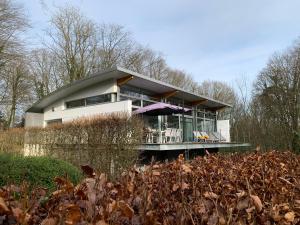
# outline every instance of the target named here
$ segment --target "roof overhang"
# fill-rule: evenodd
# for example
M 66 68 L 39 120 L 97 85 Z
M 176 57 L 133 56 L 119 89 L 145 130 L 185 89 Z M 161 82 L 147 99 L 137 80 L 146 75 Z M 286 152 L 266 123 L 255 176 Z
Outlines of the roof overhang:
M 143 89 L 153 93 L 153 95 L 159 96 L 159 95 L 163 96 L 167 93 L 172 93 L 172 96 L 176 97 L 183 100 L 187 103 L 198 103 L 204 106 L 204 107 L 217 109 L 218 108 L 231 107 L 231 105 L 201 95 L 195 94 L 190 92 L 166 83 L 161 81 L 156 80 L 132 71 L 120 67 L 116 67 L 111 69 L 100 72 L 69 84 L 62 87 L 58 89 L 42 99 L 33 104 L 26 112 L 34 112 L 39 113 L 43 112 L 43 109 L 53 103 L 72 94 L 84 89 L 88 87 L 107 80 L 112 79 L 119 81 L 118 83 L 123 83 Z

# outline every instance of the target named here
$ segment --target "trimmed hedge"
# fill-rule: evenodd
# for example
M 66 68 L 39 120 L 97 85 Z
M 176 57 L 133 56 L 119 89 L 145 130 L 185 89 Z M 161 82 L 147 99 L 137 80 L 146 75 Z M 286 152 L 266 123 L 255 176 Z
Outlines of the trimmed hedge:
M 55 185 L 53 179 L 58 176 L 67 176 L 75 185 L 79 182 L 82 177 L 81 171 L 76 167 L 64 161 L 47 157 L 24 157 L 24 156 L 1 153 L 0 156 L 0 187 L 9 184 L 20 184 L 24 181 L 28 182 L 31 188 L 39 186 L 40 187 L 47 188 L 50 190 L 55 190 Z

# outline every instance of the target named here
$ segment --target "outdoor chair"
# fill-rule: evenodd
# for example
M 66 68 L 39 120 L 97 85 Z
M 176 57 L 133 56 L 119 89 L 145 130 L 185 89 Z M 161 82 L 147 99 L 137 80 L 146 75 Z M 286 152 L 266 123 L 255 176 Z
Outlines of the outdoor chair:
M 175 129 L 175 142 L 182 142 L 182 130 L 180 129 Z
M 166 129 L 166 130 L 161 133 L 164 134 L 162 138 L 162 142 L 165 143 L 171 143 L 172 141 L 173 135 L 174 137 L 173 132 L 174 132 L 173 129 L 169 128 Z
M 209 137 L 212 142 L 219 142 L 220 141 L 218 137 L 214 135 L 216 134 L 213 133 L 209 133 Z
M 199 131 L 193 131 L 194 136 L 194 140 L 197 142 L 205 142 L 206 140 L 204 136 L 203 137 Z
M 213 141 L 210 137 L 206 132 L 203 131 L 199 133 L 204 137 L 205 137 L 205 141 L 208 142 L 213 142 Z
M 197 134 L 200 132 L 196 131 L 193 131 L 194 141 L 197 142 L 198 142 L 198 137 L 201 135 Z
M 147 130 L 145 133 L 146 143 L 154 143 L 154 139 L 153 132 L 151 130 Z
M 226 142 L 226 139 L 222 136 L 220 132 L 213 132 L 214 135 L 218 138 L 220 142 Z

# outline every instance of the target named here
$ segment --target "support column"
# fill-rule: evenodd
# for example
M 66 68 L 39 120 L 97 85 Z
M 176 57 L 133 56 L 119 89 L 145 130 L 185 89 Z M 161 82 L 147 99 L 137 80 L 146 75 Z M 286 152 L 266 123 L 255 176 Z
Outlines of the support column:
M 160 114 L 158 117 L 158 129 L 159 137 L 158 136 L 159 141 L 158 139 L 159 143 L 162 143 L 162 131 L 161 133 L 162 129 L 161 131 L 162 120 L 162 116 Z
M 186 130 L 185 121 L 184 110 L 182 110 L 182 142 L 185 142 L 186 141 L 185 128 Z M 182 108 L 184 108 L 184 100 L 182 100 Z

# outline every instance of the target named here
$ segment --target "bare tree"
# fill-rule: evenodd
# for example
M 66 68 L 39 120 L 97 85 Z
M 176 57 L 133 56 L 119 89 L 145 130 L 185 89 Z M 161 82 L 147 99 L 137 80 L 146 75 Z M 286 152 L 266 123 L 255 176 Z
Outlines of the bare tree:
M 20 99 L 19 98 L 19 94 L 15 92 L 21 91 L 14 88 L 19 88 L 19 86 L 12 85 L 20 79 L 16 77 L 16 62 L 22 58 L 24 53 L 23 42 L 20 35 L 24 32 L 28 25 L 25 15 L 24 15 L 22 6 L 11 0 L 1 0 L 0 3 L 0 104 L 2 112 L 7 112 L 8 116 L 9 117 L 4 120 L 8 120 L 8 124 L 12 126 L 14 122 L 18 103 Z
M 20 37 L 20 32 L 23 32 L 27 25 L 27 21 L 24 16 L 22 7 L 18 5 L 12 1 L 8 0 L 1 0 L 0 3 L 0 69 L 10 60 L 14 59 L 16 54 L 19 54 L 20 44 L 21 44 Z
M 63 78 L 60 73 L 60 68 L 57 68 L 57 63 L 55 56 L 50 52 L 46 49 L 37 49 L 33 50 L 29 56 L 30 58 L 29 62 L 30 68 L 30 79 L 33 85 L 33 91 L 36 99 L 40 99 L 49 94 L 58 88 L 63 85 Z
M 220 101 L 225 102 L 229 104 L 234 104 L 234 103 L 236 99 L 236 95 L 234 89 L 226 83 L 224 82 L 218 81 L 214 81 L 206 80 L 208 81 L 204 81 L 200 84 L 198 88 L 198 92 L 203 95 L 207 96 Z
M 24 60 L 20 59 L 15 59 L 17 60 L 12 61 L 5 67 L 5 71 L 1 76 L 2 84 L 6 91 L 4 97 L 2 104 L 6 105 L 6 109 L 8 116 L 8 123 L 9 127 L 14 127 L 16 113 L 19 108 L 25 104 L 28 103 L 31 97 L 29 77 L 28 78 L 29 73 L 28 71 L 27 64 Z
M 272 57 L 264 70 L 259 75 L 255 87 L 256 100 L 257 100 L 262 109 L 262 117 L 264 118 L 266 129 L 271 129 L 273 134 L 277 133 L 276 137 L 272 136 L 273 146 L 278 146 L 287 148 L 291 148 L 295 150 L 299 147 L 299 139 L 300 95 L 300 42 L 298 41 L 291 49 L 281 54 L 277 54 Z M 266 133 L 266 137 L 270 138 L 268 133 Z M 281 143 L 278 142 L 280 139 Z
M 95 24 L 81 14 L 79 9 L 72 7 L 65 7 L 59 9 L 54 15 L 51 20 L 51 29 L 47 33 L 51 41 L 44 45 L 49 48 L 61 70 L 60 72 L 64 78 L 64 83 L 68 83 L 82 78 L 86 76 L 94 69 L 96 56 L 97 44 Z
M 101 69 L 110 68 L 116 65 L 124 66 L 126 67 L 130 67 L 131 61 L 127 60 L 132 54 L 134 49 L 135 43 L 131 37 L 129 32 L 125 30 L 122 26 L 113 24 L 101 24 L 98 28 L 97 36 L 98 36 L 97 43 L 98 41 L 98 46 L 97 51 L 98 55 L 99 66 Z

